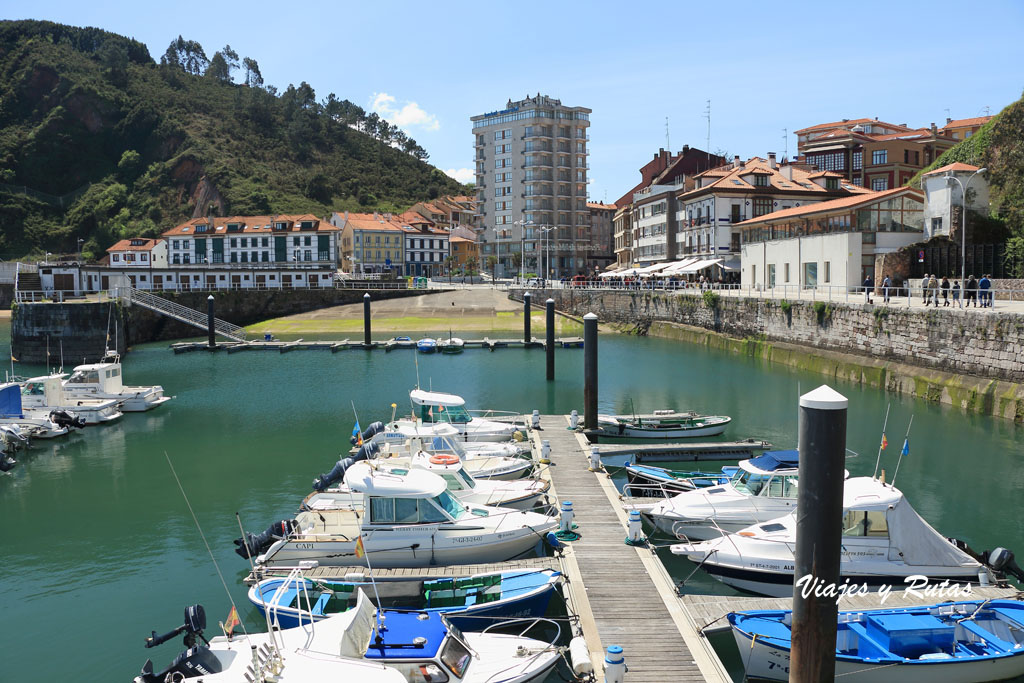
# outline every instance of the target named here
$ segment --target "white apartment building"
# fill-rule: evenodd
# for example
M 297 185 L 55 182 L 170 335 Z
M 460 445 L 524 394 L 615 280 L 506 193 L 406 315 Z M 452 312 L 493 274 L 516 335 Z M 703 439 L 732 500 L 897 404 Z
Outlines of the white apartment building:
M 213 217 L 193 219 L 162 233 L 168 244 L 169 265 L 214 264 L 267 264 L 302 263 L 336 267 L 339 251 L 338 228 L 310 214 L 298 215 Z
M 968 210 L 989 214 L 989 185 L 983 173 L 975 175 L 979 167 L 963 163 L 957 162 L 933 170 L 922 177 L 922 188 L 925 194 L 924 221 L 925 240 L 941 235 L 959 235 L 962 218 L 959 211 L 963 204 L 962 186 L 967 190 Z M 959 182 L 950 179 L 955 177 Z
M 130 238 L 119 241 L 107 249 L 107 259 L 109 264 L 115 267 L 132 268 L 143 268 L 166 267 L 168 262 L 168 245 L 165 240 L 157 238 Z

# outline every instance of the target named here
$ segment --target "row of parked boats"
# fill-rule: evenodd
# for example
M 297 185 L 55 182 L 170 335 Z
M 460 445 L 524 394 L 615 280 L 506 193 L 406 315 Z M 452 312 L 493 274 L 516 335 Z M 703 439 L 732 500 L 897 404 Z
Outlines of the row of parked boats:
M 794 451 L 771 451 L 714 472 L 684 472 L 637 464 L 627 466 L 626 509 L 638 511 L 650 526 L 680 542 L 670 547 L 672 553 L 687 558 L 712 577 L 741 591 L 775 597 L 793 596 L 800 454 Z M 836 652 L 836 675 L 857 673 L 857 680 L 892 681 L 910 675 L 912 680 L 975 681 L 1001 680 L 1024 673 L 1024 609 L 1018 601 L 968 601 L 923 607 L 840 612 Z M 978 553 L 961 540 L 944 537 L 919 516 L 901 491 L 878 477 L 850 477 L 847 471 L 844 489 L 840 583 L 876 591 L 883 586 L 906 587 L 913 577 L 926 577 L 934 585 L 987 585 L 1005 581 L 1007 574 L 1023 582 L 1024 576 L 1011 551 L 1001 548 Z M 788 680 L 792 617 L 788 610 L 730 613 L 729 620 L 749 677 L 771 680 Z
M 123 384 L 121 359 L 115 354 L 106 354 L 101 362 L 76 366 L 70 374 L 61 372 L 25 379 L 8 377 L 8 381 L 0 385 L 0 438 L 3 444 L 4 455 L 0 459 L 0 470 L 9 471 L 16 463 L 14 453 L 30 444 L 32 439 L 50 439 L 68 434 L 70 430 L 117 420 L 126 412 L 138 412 L 150 410 L 170 400 L 161 386 L 128 386 Z
M 534 476 L 522 424 L 470 412 L 459 396 L 416 389 L 410 395 L 412 415 L 353 430 L 352 450 L 312 481 L 311 491 L 298 501 L 296 512 L 258 534 L 248 533 L 235 541 L 236 552 L 251 562 L 254 582 L 247 595 L 267 621 L 266 633 L 202 638 L 201 607 L 187 609 L 185 629 L 155 638 L 155 644 L 185 633 L 186 650 L 159 674 L 148 661 L 137 681 L 183 680 L 201 676 L 207 682 L 257 680 L 305 681 L 347 676 L 360 681 L 452 682 L 502 681 L 513 683 L 544 680 L 563 655 L 559 623 L 543 617 L 562 577 L 553 569 L 486 572 L 469 576 L 440 576 L 427 572 L 380 577 L 374 570 L 501 562 L 538 553 L 546 543 L 559 543 L 552 535 L 561 522 L 546 481 Z M 577 664 L 584 671 L 590 660 L 578 653 Z

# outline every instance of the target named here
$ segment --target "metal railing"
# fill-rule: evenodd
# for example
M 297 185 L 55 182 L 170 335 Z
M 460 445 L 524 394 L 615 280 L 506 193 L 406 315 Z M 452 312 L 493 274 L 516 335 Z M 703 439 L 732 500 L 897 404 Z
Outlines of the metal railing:
M 129 287 L 120 290 L 121 297 L 128 303 L 133 303 L 201 329 L 206 330 L 208 326 L 208 315 L 147 292 Z M 241 342 L 246 340 L 246 333 L 243 328 L 223 320 L 214 318 L 214 331 L 218 334 L 232 340 Z

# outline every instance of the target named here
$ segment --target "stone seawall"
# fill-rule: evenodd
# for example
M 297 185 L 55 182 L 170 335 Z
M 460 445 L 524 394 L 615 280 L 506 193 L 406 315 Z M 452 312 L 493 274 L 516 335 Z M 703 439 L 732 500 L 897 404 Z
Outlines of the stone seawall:
M 614 323 L 642 334 L 650 333 L 705 344 L 960 407 L 1019 420 L 1024 419 L 1024 315 L 941 310 L 911 310 L 895 307 L 799 301 L 789 302 L 736 297 L 649 292 L 602 292 L 571 290 L 538 292 L 534 300 L 554 299 L 558 309 L 577 316 L 594 311 L 603 323 Z
M 105 347 L 109 316 L 112 348 L 116 321 L 120 353 L 128 346 L 155 341 L 205 336 L 204 331 L 137 305 L 74 302 L 70 303 L 22 303 L 13 305 L 11 338 L 13 355 L 23 363 L 45 363 L 48 342 L 51 358 L 57 359 L 62 342 L 67 366 L 98 360 Z M 269 319 L 334 306 L 357 303 L 363 300 L 364 291 L 331 289 L 315 290 L 294 289 L 290 290 L 244 290 L 215 292 L 215 317 L 243 326 Z M 161 297 L 206 314 L 208 292 L 167 293 Z M 372 301 L 435 293 L 440 290 L 386 290 L 370 292 Z

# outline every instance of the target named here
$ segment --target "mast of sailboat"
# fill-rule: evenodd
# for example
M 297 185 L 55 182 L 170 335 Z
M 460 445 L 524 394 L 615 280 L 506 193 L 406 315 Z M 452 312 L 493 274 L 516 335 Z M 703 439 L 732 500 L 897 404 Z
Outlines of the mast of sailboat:
M 893 475 L 893 479 L 890 485 L 894 489 L 896 479 L 900 465 L 904 456 L 909 454 L 909 434 L 912 424 L 914 416 L 912 414 L 905 437 L 905 441 L 901 450 L 896 469 Z
M 877 477 L 882 452 L 888 443 L 885 435 L 886 431 L 888 417 L 891 406 L 891 403 L 887 404 L 887 409 L 883 425 L 882 433 L 882 437 L 879 444 L 878 454 L 876 460 L 876 465 L 875 470 L 872 476 L 873 479 Z

